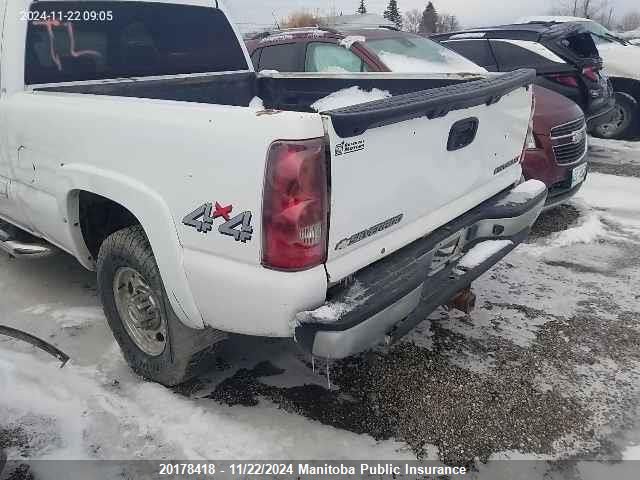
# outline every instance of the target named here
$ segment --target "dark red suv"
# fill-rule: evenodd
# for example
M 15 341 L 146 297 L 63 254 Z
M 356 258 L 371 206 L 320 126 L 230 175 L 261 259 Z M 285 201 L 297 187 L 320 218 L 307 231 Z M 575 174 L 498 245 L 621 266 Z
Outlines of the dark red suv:
M 388 28 L 373 28 L 346 30 L 303 28 L 283 30 L 247 40 L 247 46 L 256 70 L 276 70 L 282 72 L 322 72 L 326 73 L 367 72 L 435 73 L 487 72 L 483 68 L 458 54 L 427 38 Z M 565 97 L 542 87 L 535 86 L 536 106 L 534 117 L 533 134 L 527 138 L 523 170 L 526 179 L 538 179 L 544 182 L 550 190 L 547 204 L 549 208 L 565 201 L 581 187 L 587 175 L 587 138 L 585 117 L 580 107 Z

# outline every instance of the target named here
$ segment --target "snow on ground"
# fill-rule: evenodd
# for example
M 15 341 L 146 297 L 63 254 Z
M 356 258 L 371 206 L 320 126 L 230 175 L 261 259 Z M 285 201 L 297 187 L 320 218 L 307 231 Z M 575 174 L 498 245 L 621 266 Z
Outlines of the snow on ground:
M 319 112 L 327 111 L 382 99 L 390 98 L 391 94 L 387 91 L 380 90 L 375 88 L 370 91 L 366 91 L 357 86 L 345 89 L 333 93 L 317 101 L 310 107 Z
M 360 435 L 330 427 L 287 412 L 268 402 L 256 408 L 228 407 L 209 400 L 193 400 L 160 386 L 142 381 L 130 372 L 105 324 L 96 296 L 94 274 L 85 271 L 71 258 L 65 255 L 34 262 L 18 261 L 0 254 L 0 286 L 3 290 L 3 300 L 0 304 L 0 323 L 24 329 L 52 342 L 72 357 L 71 363 L 61 370 L 56 360 L 25 344 L 0 336 L 0 431 L 17 427 L 25 430 L 31 442 L 28 451 L 18 448 L 9 449 L 10 458 L 67 459 L 155 459 L 159 458 L 220 459 L 293 459 L 315 457 L 321 459 L 412 458 L 405 446 L 392 440 L 379 442 L 367 435 Z M 290 371 L 308 371 L 296 356 L 292 347 L 281 362 Z M 309 381 L 302 375 L 286 380 L 295 383 Z M 277 364 L 277 353 L 269 356 Z M 249 353 L 253 346 L 244 346 Z M 239 357 L 233 364 L 241 365 Z
M 589 157 L 591 165 L 591 170 L 610 174 L 640 177 L 640 142 L 636 141 L 626 141 L 606 140 L 590 137 L 589 140 Z
M 521 246 L 475 283 L 479 308 L 470 315 L 439 310 L 396 346 L 333 365 L 330 370 L 337 391 L 326 390 L 324 361 L 313 364 L 288 341 L 233 337 L 221 353 L 221 367 L 182 389 L 169 389 L 140 380 L 126 366 L 99 310 L 94 277 L 66 255 L 37 261 L 17 261 L 0 254 L 0 323 L 35 333 L 68 353 L 73 361 L 62 370 L 56 361 L 27 345 L 0 336 L 0 442 L 4 430 L 19 430 L 26 440 L 9 446 L 10 458 L 147 459 L 168 458 L 201 459 L 391 459 L 438 458 L 451 464 L 481 458 L 477 478 L 499 478 L 501 459 L 590 459 L 611 460 L 639 458 L 640 427 L 640 178 L 592 173 L 572 205 L 545 213 L 530 242 Z M 616 464 L 576 462 L 557 464 L 517 462 L 527 472 L 519 478 L 628 478 L 615 472 Z M 611 142 L 611 158 L 620 150 L 617 142 Z
M 223 407 L 206 400 L 192 400 L 178 395 L 158 385 L 140 381 L 130 373 L 114 346 L 99 361 L 97 368 L 69 366 L 62 369 L 46 358 L 4 349 L 0 351 L 0 388 L 4 393 L 0 410 L 5 425 L 14 426 L 30 425 L 30 435 L 38 440 L 29 456 L 41 459 L 122 459 L 185 458 L 194 460 L 211 459 L 280 459 L 307 458 L 311 451 L 320 458 L 358 458 L 372 454 L 402 458 L 401 446 L 390 442 L 379 443 L 366 436 L 359 436 L 310 422 L 302 417 L 285 413 L 268 404 L 252 409 L 237 407 Z
M 607 140 L 595 137 L 589 137 L 590 154 L 599 153 L 598 158 L 603 157 L 604 160 L 614 161 L 618 159 L 621 155 L 625 157 L 624 159 L 630 163 L 636 163 L 640 164 L 640 143 L 636 141 L 612 140 Z

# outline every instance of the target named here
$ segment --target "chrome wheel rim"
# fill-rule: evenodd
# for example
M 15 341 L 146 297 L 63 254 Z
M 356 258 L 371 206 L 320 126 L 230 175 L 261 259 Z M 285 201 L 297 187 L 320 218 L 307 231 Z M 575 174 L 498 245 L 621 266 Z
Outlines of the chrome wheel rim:
M 140 273 L 129 267 L 122 267 L 117 270 L 113 282 L 113 289 L 116 306 L 121 319 L 129 336 L 140 350 L 151 356 L 160 356 L 166 348 L 167 334 L 167 323 L 159 307 L 159 302 L 152 289 Z

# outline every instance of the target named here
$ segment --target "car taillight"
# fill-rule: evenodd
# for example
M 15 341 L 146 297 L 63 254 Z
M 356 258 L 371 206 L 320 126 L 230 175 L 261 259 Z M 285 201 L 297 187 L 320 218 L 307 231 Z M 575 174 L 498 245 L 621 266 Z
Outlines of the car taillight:
M 262 264 L 268 268 L 289 271 L 297 271 L 309 269 L 325 262 L 327 254 L 328 212 L 328 184 L 326 146 L 323 138 L 301 141 L 277 141 L 271 145 L 268 155 L 263 198 L 263 240 Z
M 594 82 L 598 82 L 598 77 L 597 70 L 593 67 L 586 67 L 582 70 L 582 74 L 590 80 Z
M 551 78 L 557 82 L 567 86 L 574 87 L 579 87 L 578 82 L 575 76 L 571 75 L 553 75 Z

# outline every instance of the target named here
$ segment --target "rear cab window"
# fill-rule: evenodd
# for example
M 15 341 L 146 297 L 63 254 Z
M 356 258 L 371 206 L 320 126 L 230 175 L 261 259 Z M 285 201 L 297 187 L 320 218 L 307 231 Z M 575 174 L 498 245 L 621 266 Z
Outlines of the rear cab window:
M 40 1 L 32 5 L 27 18 L 28 22 L 25 57 L 25 81 L 26 85 L 141 76 L 154 76 L 248 70 L 246 58 L 236 35 L 222 10 L 210 7 L 131 1 Z

